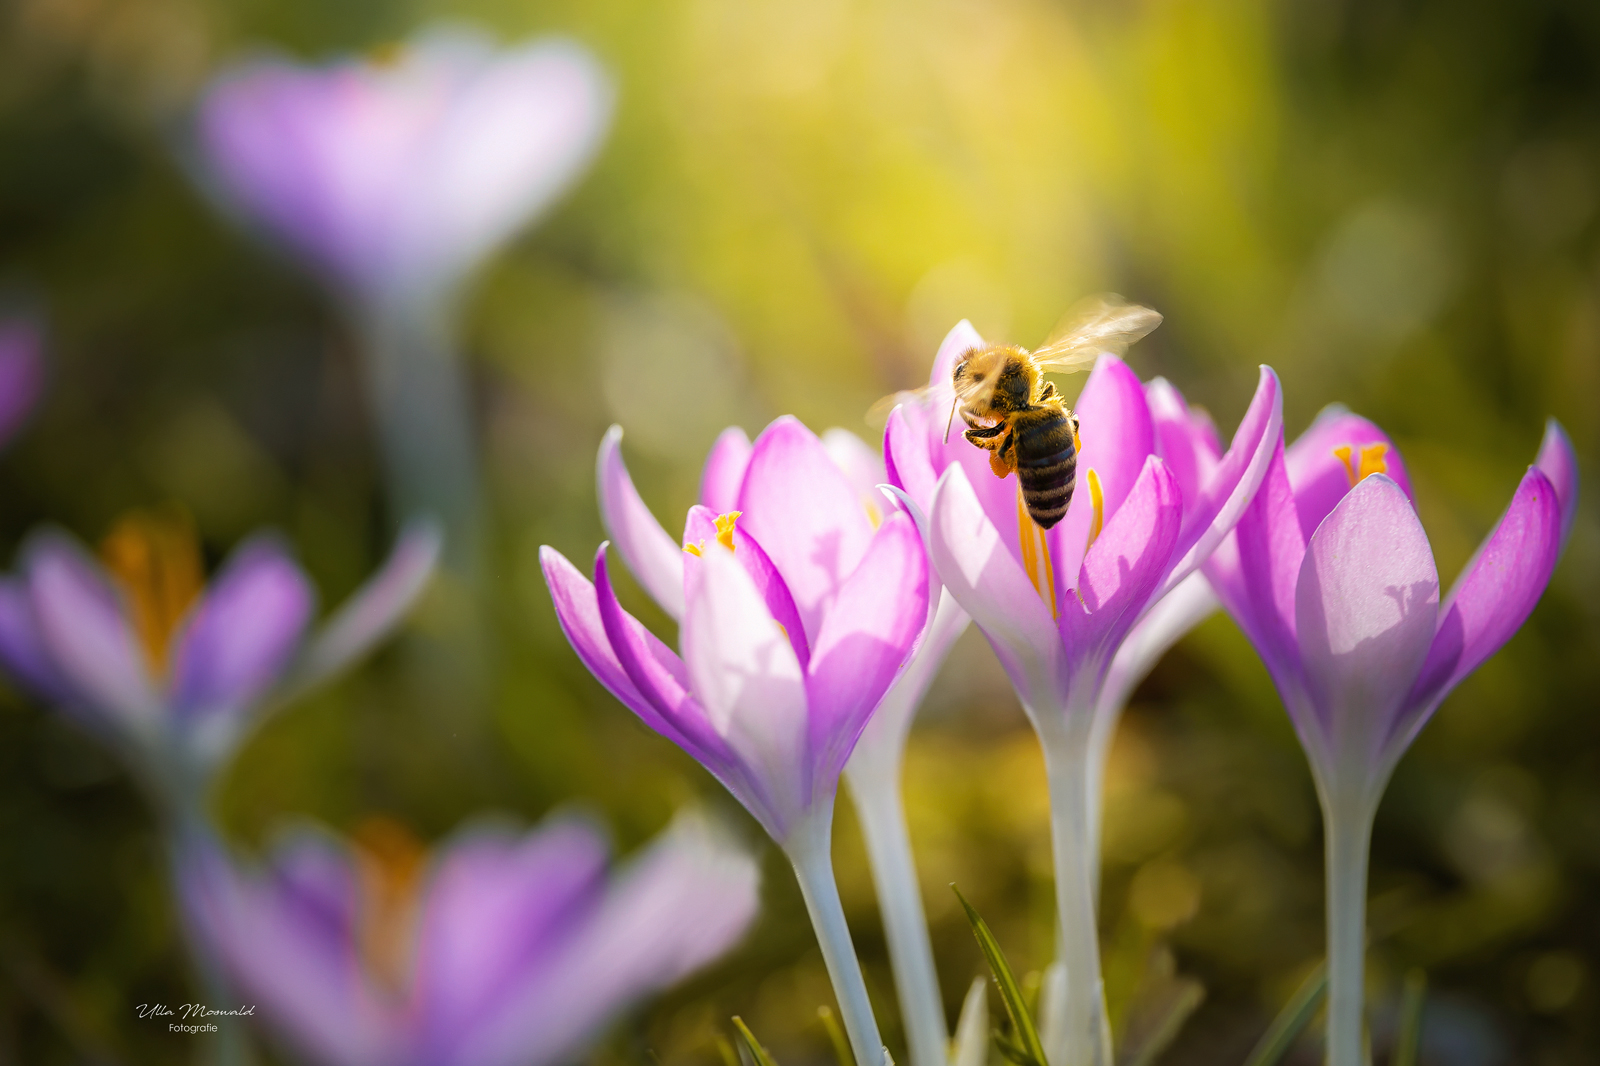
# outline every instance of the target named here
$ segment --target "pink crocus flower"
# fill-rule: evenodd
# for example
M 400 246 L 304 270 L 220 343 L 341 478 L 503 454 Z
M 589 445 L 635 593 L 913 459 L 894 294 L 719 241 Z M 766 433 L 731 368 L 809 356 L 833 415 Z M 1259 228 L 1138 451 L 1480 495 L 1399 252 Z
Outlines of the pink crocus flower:
M 418 523 L 404 531 L 385 566 L 312 633 L 316 596 L 308 579 L 277 537 L 258 535 L 236 548 L 208 588 L 201 584 L 197 549 L 179 534 L 133 520 L 107 540 L 134 563 L 114 574 L 61 531 L 38 532 L 25 544 L 18 573 L 0 578 L 0 661 L 13 678 L 128 755 L 157 797 L 177 802 L 180 810 L 198 801 L 207 781 L 240 745 L 265 711 L 333 676 L 376 645 L 412 605 L 433 571 L 440 539 L 432 523 Z
M 32 411 L 42 390 L 44 377 L 43 338 L 39 324 L 28 318 L 0 319 L 0 445 L 8 443 Z
M 910 515 L 862 499 L 818 438 L 787 416 L 770 425 L 753 444 L 735 430 L 720 437 L 706 466 L 701 503 L 690 510 L 681 541 L 670 538 L 644 505 L 621 463 L 618 430 L 601 447 L 599 485 L 605 523 L 637 579 L 679 624 L 680 657 L 622 609 L 613 591 L 604 544 L 595 558 L 593 584 L 553 548 L 542 549 L 542 562 L 564 633 L 592 673 L 643 721 L 693 755 L 756 817 L 791 859 L 801 883 L 859 1062 L 879 1063 L 882 1048 L 834 886 L 829 849 L 833 804 L 841 771 L 870 715 L 910 657 L 928 619 L 929 575 L 920 535 Z
M 190 833 L 176 856 L 180 897 L 199 945 L 245 1002 L 299 1055 L 318 1066 L 549 1066 L 576 1058 L 609 1020 L 640 999 L 675 982 L 726 952 L 749 926 L 758 906 L 758 871 L 751 858 L 716 837 L 699 818 L 682 817 L 628 865 L 608 873 L 605 837 L 584 818 L 557 815 L 526 835 L 485 828 L 463 830 L 429 857 L 394 824 L 375 823 L 354 847 L 324 833 L 308 830 L 282 840 L 264 867 L 245 866 L 203 832 Z
M 1548 583 L 1575 515 L 1578 476 L 1573 448 L 1559 424 L 1550 420 L 1535 466 L 1528 467 L 1506 511 L 1442 602 L 1434 556 L 1413 504 L 1406 468 L 1392 441 L 1375 425 L 1340 408 L 1329 408 L 1287 451 L 1279 439 L 1261 491 L 1205 570 L 1224 605 L 1264 659 L 1309 758 L 1324 813 L 1327 852 L 1329 965 L 1328 1061 L 1334 1066 L 1353 1066 L 1363 1060 L 1362 1025 L 1365 887 L 1371 826 L 1379 801 L 1398 760 L 1449 692 L 1511 637 L 1528 617 Z
M 249 61 L 225 70 L 203 94 L 197 132 L 207 168 L 223 198 L 344 289 L 376 302 L 423 298 L 451 290 L 486 257 L 573 182 L 597 150 L 612 110 L 610 83 L 590 53 L 570 40 L 546 39 L 500 49 L 480 33 L 434 27 L 380 58 L 340 60 L 316 67 L 271 57 Z
M 1044 532 L 1026 516 L 1014 477 L 996 478 L 985 453 L 954 433 L 945 441 L 953 367 L 963 353 L 984 343 L 966 322 L 945 339 L 921 400 L 895 409 L 887 426 L 885 452 L 891 479 L 927 516 L 930 552 L 943 585 L 988 637 L 1043 742 L 1050 784 L 1065 998 L 1047 1006 L 1050 1060 L 1109 1066 L 1110 1041 L 1101 988 L 1095 910 L 1101 778 L 1112 728 L 1127 693 L 1159 655 L 1213 605 L 1197 571 L 1242 514 L 1263 477 L 1281 427 L 1281 397 L 1275 373 L 1262 366 L 1258 388 L 1227 452 L 1221 452 L 1212 429 L 1166 381 L 1144 384 L 1120 358 L 1102 355 L 1074 407 L 1082 425 L 1076 492 L 1065 518 Z

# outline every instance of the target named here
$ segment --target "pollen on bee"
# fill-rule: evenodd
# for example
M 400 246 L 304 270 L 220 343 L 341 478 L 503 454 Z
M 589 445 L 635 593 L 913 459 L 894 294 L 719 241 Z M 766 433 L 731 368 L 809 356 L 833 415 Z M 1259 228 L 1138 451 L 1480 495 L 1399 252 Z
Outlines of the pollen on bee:
M 1346 444 L 1334 448 L 1333 453 L 1340 461 L 1344 467 L 1349 484 L 1352 488 L 1362 480 L 1373 473 L 1387 473 L 1388 469 L 1385 457 L 1388 450 L 1388 444 L 1380 442 L 1360 447 L 1358 457 L 1353 445 Z
M 722 514 L 717 516 L 714 521 L 717 532 L 715 539 L 730 551 L 736 550 L 733 538 L 737 520 L 743 512 L 735 511 Z M 703 556 L 704 540 L 684 545 L 684 551 L 697 556 Z

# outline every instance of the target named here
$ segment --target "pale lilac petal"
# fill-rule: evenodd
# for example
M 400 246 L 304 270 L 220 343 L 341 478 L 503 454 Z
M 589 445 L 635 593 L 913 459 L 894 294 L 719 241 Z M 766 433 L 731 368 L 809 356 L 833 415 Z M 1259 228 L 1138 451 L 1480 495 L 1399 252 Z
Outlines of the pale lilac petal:
M 597 463 L 598 497 L 604 525 L 628 567 L 643 588 L 671 618 L 681 621 L 684 609 L 684 578 L 682 549 L 665 530 L 645 505 L 638 493 L 624 464 L 620 452 L 621 428 L 613 425 L 600 445 Z
M 858 495 L 814 434 L 794 418 L 786 416 L 774 422 L 757 438 L 739 495 L 740 524 L 763 548 L 781 573 L 800 611 L 808 638 L 813 644 L 824 614 L 844 579 L 855 570 L 872 539 L 872 522 Z
M 33 541 L 26 553 L 32 609 L 50 657 L 73 690 L 111 723 L 145 734 L 160 727 L 163 712 L 137 640 L 125 616 L 121 598 L 102 571 L 75 546 L 60 536 L 47 534 Z
M 1203 411 L 1191 409 L 1178 389 L 1161 376 L 1146 382 L 1145 389 L 1155 433 L 1156 449 L 1175 477 L 1188 509 L 1200 498 L 1201 490 L 1209 481 L 1223 453 L 1214 423 Z
M 488 830 L 468 830 L 446 846 L 426 886 L 418 933 L 413 1002 L 420 1031 L 419 1061 L 440 1065 L 461 1062 L 479 1027 L 497 1020 L 507 1005 L 529 981 L 548 980 L 552 963 L 582 926 L 594 920 L 606 890 L 607 843 L 597 829 L 582 818 L 555 817 L 524 837 Z
M 276 540 L 260 538 L 241 546 L 196 606 L 178 638 L 173 654 L 171 704 L 175 714 L 191 718 L 215 715 L 238 715 L 256 701 L 276 682 L 296 652 L 313 610 L 315 594 L 305 575 Z
M 884 435 L 884 458 L 888 482 L 903 491 L 926 513 L 929 509 L 939 475 L 930 458 L 926 429 L 915 409 L 902 405 L 890 412 Z
M 1331 765 L 1320 765 L 1324 788 L 1373 787 L 1383 756 L 1381 747 L 1421 669 L 1434 636 L 1438 610 L 1439 582 L 1428 539 L 1404 491 L 1386 475 L 1375 474 L 1359 482 L 1333 509 L 1309 541 L 1296 592 L 1296 620 L 1308 695 L 1319 721 L 1297 723 L 1302 731 L 1318 730 L 1326 740 Z M 1343 775 L 1353 772 L 1365 775 L 1357 781 Z
M 985 514 L 962 469 L 954 466 L 941 477 L 928 517 L 930 555 L 940 579 L 968 615 L 985 633 L 1018 693 L 1031 707 L 1048 707 L 1060 680 L 1061 643 L 1050 611 Z
M 461 1051 L 438 1066 L 548 1066 L 575 1059 L 608 1019 L 647 994 L 669 986 L 726 952 L 739 939 L 755 915 L 759 900 L 759 872 L 756 864 L 743 852 L 716 837 L 697 817 L 682 817 L 619 874 L 590 918 L 574 928 L 566 948 L 549 960 L 542 980 L 528 980 L 505 990 L 500 1008 L 480 1027 L 466 1034 Z
M 857 435 L 839 426 L 825 430 L 820 439 L 824 448 L 871 511 L 878 506 L 877 486 L 886 482 L 886 474 L 883 458 Z
M 400 1018 L 385 1010 L 365 983 L 351 930 L 330 927 L 330 914 L 321 902 L 270 878 L 237 870 L 221 846 L 192 833 L 186 840 L 178 861 L 178 888 L 188 919 L 187 928 L 200 939 L 203 950 L 218 963 L 244 1002 L 260 1004 L 259 1016 L 277 1026 L 298 1050 L 312 1061 L 329 1066 L 368 1066 L 398 1060 L 405 1036 Z
M 1231 617 L 1250 639 L 1287 701 L 1301 689 L 1299 648 L 1295 622 L 1295 596 L 1306 548 L 1280 438 L 1260 488 L 1231 535 L 1224 539 L 1203 569 L 1206 577 Z
M 328 618 L 307 644 L 293 682 L 299 690 L 315 685 L 350 666 L 386 638 L 418 599 L 434 573 L 442 546 L 442 531 L 436 521 L 424 519 L 407 523 L 385 563 Z
M 1215 592 L 1202 574 L 1195 572 L 1157 602 L 1121 641 L 1102 684 L 1098 704 L 1098 713 L 1116 715 L 1126 704 L 1134 690 L 1161 658 L 1184 636 L 1221 606 Z
M 1348 445 L 1354 449 L 1353 462 L 1363 446 L 1385 445 L 1385 473 L 1400 486 L 1409 499 L 1413 496 L 1405 465 L 1394 443 L 1375 424 L 1336 405 L 1332 405 L 1319 414 L 1311 426 L 1286 451 L 1288 477 L 1293 489 L 1303 535 L 1308 540 L 1321 522 L 1351 487 L 1347 469 L 1334 450 Z
M 763 548 L 747 533 L 736 525 L 733 533 L 734 555 L 754 582 L 774 620 L 785 630 L 803 671 L 810 661 L 809 643 L 797 607 L 787 586 Z M 684 543 L 699 545 L 716 541 L 715 514 L 709 508 L 698 506 L 691 509 L 686 524 Z M 700 568 L 691 566 L 685 574 L 698 576 Z
M 896 513 L 881 526 L 866 557 L 840 590 L 839 597 L 822 624 L 806 685 L 811 714 L 811 751 L 820 781 L 831 781 L 842 769 L 862 728 L 909 656 L 927 621 L 929 586 L 928 564 L 920 535 L 908 514 Z
M 43 336 L 37 324 L 27 319 L 0 320 L 0 446 L 9 441 L 32 411 L 42 390 L 44 381 Z
M 1167 591 L 1189 576 L 1213 553 L 1224 537 L 1232 530 L 1258 491 L 1282 439 L 1282 395 L 1276 373 L 1262 365 L 1256 393 L 1228 449 L 1205 484 L 1197 500 L 1184 495 L 1184 520 L 1174 564 L 1162 586 Z
M 1137 620 L 1161 582 L 1176 545 L 1183 518 L 1181 496 L 1173 475 L 1157 455 L 1147 455 L 1139 478 L 1085 556 L 1076 593 L 1068 590 L 1060 611 L 1060 633 L 1072 660 L 1107 663 L 1117 644 Z
M 1558 421 L 1552 418 L 1547 421 L 1545 434 L 1535 464 L 1549 479 L 1560 501 L 1562 514 L 1561 542 L 1564 547 L 1569 539 L 1577 511 L 1578 487 L 1577 457 L 1569 436 Z
M 1505 513 L 1461 574 L 1440 611 L 1438 627 L 1426 663 L 1407 703 L 1422 719 L 1449 692 L 1516 633 L 1535 607 L 1553 572 L 1562 544 L 1562 502 L 1556 489 L 1538 467 L 1529 468 Z M 1423 723 L 1404 723 L 1413 733 Z M 1408 745 L 1410 735 L 1399 742 Z
M 741 427 L 729 427 L 718 436 L 707 456 L 700 485 L 699 503 L 717 514 L 724 514 L 737 509 L 739 492 L 751 454 L 752 446 L 747 434 Z
M 34 613 L 27 583 L 21 579 L 8 576 L 0 579 L 0 660 L 11 677 L 40 698 L 59 704 L 70 704 L 75 699 L 71 687 L 51 659 L 40 632 Z
M 753 812 L 781 843 L 795 819 L 810 806 L 812 781 L 807 739 L 808 713 L 804 677 L 787 637 L 772 618 L 752 580 L 727 549 L 709 542 L 699 563 L 705 571 L 693 586 L 682 631 L 684 656 L 693 689 L 714 729 L 727 741 L 753 777 L 764 785 L 769 801 Z
M 1100 356 L 1074 408 L 1079 419 L 1082 450 L 1077 457 L 1076 490 L 1066 515 L 1047 535 L 1052 544 L 1059 592 L 1068 595 L 1077 586 L 1095 510 L 1088 484 L 1088 470 L 1096 471 L 1103 493 L 1103 521 L 1108 524 L 1141 475 L 1147 459 L 1155 450 L 1154 425 L 1142 382 L 1123 360 L 1110 354 Z

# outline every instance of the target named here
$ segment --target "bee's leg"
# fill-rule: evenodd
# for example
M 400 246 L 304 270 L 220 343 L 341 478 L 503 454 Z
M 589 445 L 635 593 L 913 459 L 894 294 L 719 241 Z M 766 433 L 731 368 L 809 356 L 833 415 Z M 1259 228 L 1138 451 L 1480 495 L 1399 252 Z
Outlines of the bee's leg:
M 1003 422 L 991 427 L 985 427 L 969 423 L 969 428 L 962 434 L 969 442 L 979 447 L 993 450 L 1001 445 L 999 439 L 1009 427 Z
M 991 470 L 998 477 L 1004 478 L 1016 469 L 1015 456 L 1015 435 L 1007 431 L 998 442 L 990 457 Z
M 1079 421 L 1075 413 L 1069 411 L 1065 413 L 1069 422 L 1072 434 L 1075 455 L 1081 454 L 1082 448 L 1079 430 Z

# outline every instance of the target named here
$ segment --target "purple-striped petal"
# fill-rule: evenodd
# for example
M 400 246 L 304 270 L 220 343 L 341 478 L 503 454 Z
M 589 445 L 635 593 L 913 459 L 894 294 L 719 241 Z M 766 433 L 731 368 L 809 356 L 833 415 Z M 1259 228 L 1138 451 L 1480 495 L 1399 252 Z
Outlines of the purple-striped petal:
M 314 591 L 303 573 L 275 539 L 259 538 L 240 547 L 194 609 L 173 651 L 172 709 L 181 716 L 237 715 L 259 699 L 278 679 L 297 650 L 313 610 Z
M 898 512 L 882 525 L 863 561 L 845 583 L 822 626 L 806 685 L 810 714 L 811 748 L 822 786 L 840 773 L 863 727 L 910 654 L 927 621 L 929 589 L 928 565 L 920 534 L 908 515 Z
M 350 596 L 315 633 L 306 647 L 297 670 L 296 684 L 300 689 L 316 684 L 347 668 L 385 639 L 418 599 L 432 577 L 442 548 L 442 530 L 436 521 L 425 519 L 407 523 L 384 565 Z
M 1560 502 L 1562 515 L 1561 541 L 1563 549 L 1569 538 L 1575 517 L 1578 494 L 1578 478 L 1577 457 L 1569 436 L 1558 421 L 1552 418 L 1547 420 L 1545 433 L 1535 464 L 1549 479 Z
M 682 817 L 618 875 L 588 919 L 575 925 L 564 948 L 547 959 L 540 973 L 505 988 L 495 1011 L 465 1035 L 459 1052 L 437 1066 L 548 1066 L 575 1059 L 605 1021 L 639 997 L 670 985 L 727 951 L 745 931 L 758 907 L 758 868 L 746 855 L 712 835 L 697 818 Z
M 1438 626 L 1425 665 L 1406 705 L 1423 718 L 1459 683 L 1515 634 L 1531 613 L 1547 585 L 1561 551 L 1563 516 L 1560 495 L 1540 468 L 1530 466 L 1505 513 L 1463 571 L 1441 609 Z M 1412 733 L 1423 723 L 1405 723 Z M 1409 745 L 1409 734 L 1398 742 Z
M 81 695 L 86 705 L 116 726 L 144 733 L 158 728 L 164 714 L 136 638 L 129 626 L 120 596 L 97 565 L 63 537 L 47 533 L 33 541 L 25 553 L 32 609 L 49 656 L 72 689 Z
M 1437 622 L 1439 582 L 1429 542 L 1405 492 L 1388 476 L 1374 473 L 1345 494 L 1309 541 L 1296 592 L 1295 613 L 1308 696 L 1333 764 L 1320 766 L 1325 785 L 1372 786 L 1382 759 L 1381 748 L 1428 654 Z M 1361 782 L 1334 776 L 1337 767 L 1348 768 L 1352 760 L 1368 774 Z M 1302 732 L 1313 728 L 1312 723 L 1300 722 Z
M 871 541 L 874 529 L 854 490 L 815 435 L 795 418 L 786 416 L 773 422 L 756 440 L 739 496 L 740 524 L 764 549 L 783 577 L 800 611 L 808 638 L 814 643 L 821 621 L 844 579 L 855 570 Z
M 745 431 L 739 427 L 729 427 L 719 435 L 708 454 L 702 473 L 699 496 L 699 503 L 717 514 L 730 512 L 738 508 L 738 495 L 752 451 L 752 445 Z
M 1293 489 L 1303 536 L 1308 540 L 1321 522 L 1351 488 L 1351 471 L 1335 449 L 1351 448 L 1350 463 L 1356 473 L 1360 473 L 1360 453 L 1363 447 L 1383 446 L 1383 472 L 1399 485 L 1409 499 L 1413 496 L 1405 465 L 1392 441 L 1375 424 L 1336 405 L 1331 405 L 1318 415 L 1311 426 L 1286 451 L 1288 477 Z
M 441 1065 L 461 1062 L 481 1026 L 496 1021 L 519 990 L 531 981 L 549 980 L 551 966 L 582 927 L 595 919 L 605 893 L 607 844 L 598 830 L 582 818 L 555 817 L 524 837 L 488 830 L 466 831 L 447 846 L 427 884 L 419 923 L 413 994 L 420 1041 L 418 1061 Z
M 621 428 L 613 425 L 600 445 L 597 463 L 598 498 L 605 527 L 630 570 L 643 588 L 671 618 L 682 621 L 684 607 L 683 552 L 648 509 L 635 488 L 620 454 Z

